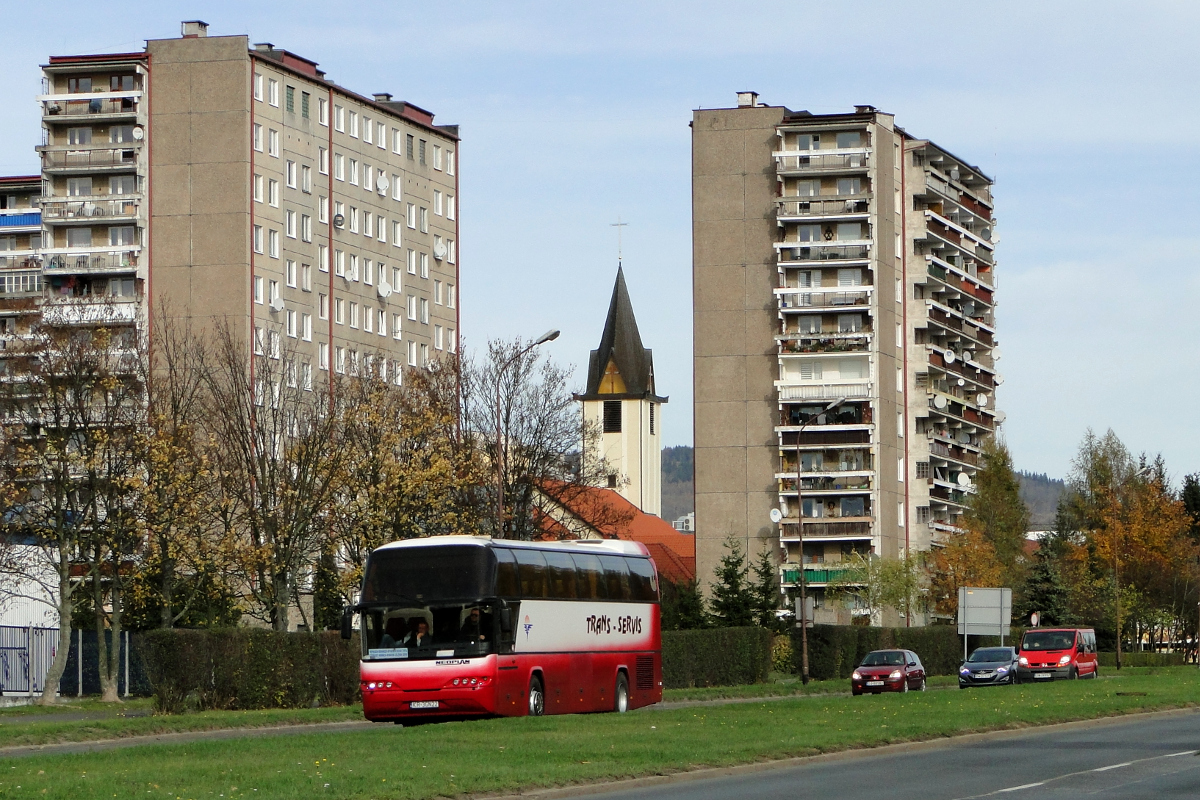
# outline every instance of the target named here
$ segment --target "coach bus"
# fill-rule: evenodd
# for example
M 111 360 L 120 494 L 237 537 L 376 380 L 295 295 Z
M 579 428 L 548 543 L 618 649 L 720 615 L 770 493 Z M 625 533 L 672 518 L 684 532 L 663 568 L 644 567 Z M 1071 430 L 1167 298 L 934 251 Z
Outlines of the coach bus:
M 446 536 L 392 542 L 373 551 L 367 562 L 358 604 L 345 610 L 341 635 L 350 638 L 353 613 L 361 615 L 361 680 L 364 714 L 369 720 L 402 722 L 420 719 L 507 715 L 514 716 L 628 710 L 662 701 L 661 652 L 658 577 L 647 549 L 641 543 L 607 540 L 533 543 L 468 536 Z

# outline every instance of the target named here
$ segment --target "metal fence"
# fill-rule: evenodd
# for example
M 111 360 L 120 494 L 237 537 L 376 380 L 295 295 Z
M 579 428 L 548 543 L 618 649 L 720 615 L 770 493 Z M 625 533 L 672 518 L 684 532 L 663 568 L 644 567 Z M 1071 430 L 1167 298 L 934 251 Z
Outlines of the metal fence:
M 6 694 L 24 694 L 33 695 L 42 692 L 46 674 L 54 658 L 59 636 L 58 628 L 0 626 L 0 691 Z

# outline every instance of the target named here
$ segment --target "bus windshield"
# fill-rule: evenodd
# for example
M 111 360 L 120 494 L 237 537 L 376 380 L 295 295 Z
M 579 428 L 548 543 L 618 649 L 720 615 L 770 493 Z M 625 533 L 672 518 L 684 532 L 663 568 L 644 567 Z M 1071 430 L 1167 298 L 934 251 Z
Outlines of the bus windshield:
M 423 605 L 376 605 L 363 610 L 362 642 L 363 656 L 367 660 L 423 659 L 482 656 L 493 652 L 495 621 L 494 604 L 472 602 L 466 603 Z
M 489 548 L 472 545 L 447 545 L 434 547 L 417 547 L 376 551 L 369 557 L 360 602 L 365 604 L 395 602 L 419 607 L 455 601 L 468 602 L 494 595 L 495 557 Z

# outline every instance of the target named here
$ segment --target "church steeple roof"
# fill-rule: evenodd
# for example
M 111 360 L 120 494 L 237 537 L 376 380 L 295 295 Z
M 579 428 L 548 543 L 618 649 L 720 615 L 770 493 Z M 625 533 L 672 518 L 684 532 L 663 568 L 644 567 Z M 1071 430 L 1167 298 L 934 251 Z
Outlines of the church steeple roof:
M 666 402 L 666 398 L 657 397 L 655 392 L 652 350 L 643 347 L 622 269 L 619 265 L 606 321 L 599 347 L 590 354 L 587 388 L 581 400 L 650 398 L 658 402 Z

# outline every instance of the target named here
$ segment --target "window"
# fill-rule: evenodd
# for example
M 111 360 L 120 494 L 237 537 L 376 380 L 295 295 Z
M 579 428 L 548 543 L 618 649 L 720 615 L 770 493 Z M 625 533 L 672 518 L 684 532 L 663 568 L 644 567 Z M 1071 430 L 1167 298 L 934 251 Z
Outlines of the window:
M 318 245 L 318 267 L 321 272 L 329 273 L 329 265 L 328 250 L 326 245 Z
M 320 370 L 325 371 L 329 370 L 329 353 L 328 344 L 322 341 L 318 346 L 318 365 Z
M 312 242 L 312 218 L 308 215 L 302 215 L 301 220 L 301 237 L 304 242 Z
M 397 266 L 392 269 L 393 278 L 392 283 L 392 291 L 398 291 L 402 286 L 402 269 Z
M 649 431 L 650 435 L 655 435 L 656 429 L 656 403 L 649 403 Z
M 433 166 L 435 170 L 441 171 L 443 168 L 443 152 L 441 147 L 437 145 L 434 145 L 433 150 Z
M 861 180 L 855 176 L 851 178 L 839 178 L 837 184 L 837 195 L 856 195 L 861 193 Z
M 344 157 L 339 153 L 334 155 L 334 175 L 335 179 L 340 181 L 344 180 Z
M 416 206 L 410 202 L 407 206 L 407 226 L 411 229 L 416 229 L 417 225 Z
M 340 132 L 344 132 L 345 128 L 345 109 L 340 105 L 335 104 L 334 109 L 334 126 L 336 131 Z
M 328 296 L 323 293 L 319 293 L 318 306 L 318 318 L 322 320 L 328 320 Z
M 819 380 L 823 378 L 823 364 L 819 361 L 803 360 L 800 365 L 800 376 L 801 380 Z
M 377 310 L 377 324 L 378 334 L 381 336 L 387 336 L 387 312 L 383 310 Z
M 362 119 L 362 138 L 365 143 L 373 144 L 373 125 L 372 120 L 364 115 Z
M 854 358 L 850 359 L 839 359 L 838 365 L 839 373 L 841 379 L 862 379 L 868 377 L 867 370 L 867 360 L 860 358 Z
M 66 241 L 68 247 L 90 247 L 92 244 L 92 230 L 89 228 L 68 228 L 66 232 Z
M 334 320 L 336 324 L 345 324 L 345 304 L 342 298 L 335 298 L 334 303 Z
M 434 346 L 436 350 L 440 351 L 444 349 L 444 328 L 440 325 L 434 325 Z
M 297 214 L 291 209 L 285 211 L 285 233 L 290 238 L 297 238 L 297 232 L 298 228 L 297 223 Z
M 329 170 L 328 151 L 324 147 L 318 148 L 318 168 L 320 173 L 327 175 Z
M 386 149 L 386 125 L 381 122 L 377 124 L 377 144 L 380 149 Z
M 318 98 L 318 116 L 319 124 L 326 127 L 328 124 L 328 107 L 327 100 L 323 98 Z
M 919 479 L 928 479 L 930 476 L 930 463 L 927 461 L 920 461 L 915 462 L 916 478 Z
M 373 191 L 373 185 L 374 171 L 372 166 L 367 163 L 363 163 L 363 188 L 367 191 Z
M 359 327 L 359 303 L 351 301 L 348 305 L 349 307 L 349 327 L 356 329 Z
M 801 180 L 796 183 L 796 191 L 795 196 L 800 197 L 817 197 L 820 193 L 820 180 Z
M 311 363 L 306 362 L 302 366 L 302 386 L 307 391 L 312 391 L 313 386 L 312 381 L 312 370 Z
M 393 199 L 398 201 L 402 199 L 402 192 L 403 192 L 401 180 L 399 175 L 392 174 L 391 178 L 392 188 L 392 195 Z
M 423 206 L 420 210 L 420 231 L 423 233 L 428 233 L 429 229 L 429 220 L 428 209 Z
M 280 154 L 280 137 L 279 132 L 273 129 L 269 129 L 268 134 L 268 154 L 269 156 L 278 158 Z
M 264 304 L 264 279 L 260 276 L 255 276 L 253 280 L 254 292 L 254 300 L 256 304 Z
M 356 159 L 350 158 L 348 161 L 348 165 L 349 183 L 353 185 L 358 185 L 359 181 L 358 168 L 358 163 Z
M 930 520 L 930 508 L 927 506 L 918 506 L 916 509 L 916 522 L 919 524 L 927 524 Z
M 796 137 L 797 150 L 816 150 L 820 149 L 820 134 L 801 134 Z
M 269 355 L 272 359 L 279 360 L 281 352 L 281 337 L 278 331 L 270 331 L 268 334 L 268 341 Z
M 402 132 L 398 129 L 393 129 L 392 134 L 392 149 L 394 153 L 399 154 L 402 152 Z
M 455 155 L 454 151 L 450 151 L 448 150 L 446 154 L 446 171 L 448 175 L 455 175 Z
M 419 140 L 418 155 L 418 161 L 421 166 L 425 166 L 427 164 L 426 157 L 427 142 L 423 139 Z
M 285 281 L 287 286 L 291 288 L 296 288 L 297 286 L 298 272 L 297 263 L 293 260 L 288 259 L 285 263 Z
M 349 257 L 349 267 L 348 274 L 351 281 L 358 282 L 360 278 L 359 263 L 359 258 L 357 254 L 351 254 Z
M 363 331 L 367 333 L 374 333 L 373 325 L 375 316 L 370 308 L 364 306 L 363 311 Z
M 255 225 L 253 228 L 253 248 L 255 253 L 263 254 L 264 250 L 264 233 L 262 225 Z
M 603 433 L 620 433 L 622 430 L 622 405 L 620 400 L 606 400 L 603 404 Z
M 334 216 L 344 216 L 345 212 L 344 205 L 339 201 L 334 201 Z
M 417 321 L 417 298 L 413 295 L 407 295 L 407 316 L 410 321 Z
M 286 330 L 288 338 L 296 338 L 298 334 L 298 318 L 296 312 L 289 308 L 286 312 Z
M 358 207 L 350 206 L 347 217 L 349 230 L 354 233 L 358 233 L 359 229 L 359 216 L 357 208 Z
M 68 129 L 68 143 L 72 145 L 85 145 L 92 143 L 92 129 L 89 127 L 77 127 Z
M 354 111 L 349 111 L 348 116 L 349 128 L 348 133 L 351 137 L 356 138 L 358 137 L 358 114 Z
M 363 235 L 369 238 L 373 235 L 372 215 L 369 211 L 365 211 L 363 215 Z
M 312 337 L 312 316 L 306 312 L 301 315 L 301 334 L 304 341 L 311 341 Z
M 68 93 L 90 93 L 92 90 L 92 81 L 91 77 L 72 77 L 68 79 Z
M 426 253 L 420 253 L 420 277 L 424 279 L 429 279 L 429 255 Z
M 301 97 L 301 114 L 302 118 L 307 119 L 310 117 L 310 105 L 311 95 L 307 92 L 302 92 Z
M 346 362 L 345 355 L 345 349 L 339 345 L 335 351 L 335 370 L 339 373 L 345 373 L 345 366 Z
M 298 179 L 297 162 L 287 159 L 285 167 L 285 179 L 287 187 L 294 189 L 298 187 Z
M 447 284 L 447 306 L 450 308 L 456 308 L 456 288 L 454 284 Z
M 345 277 L 345 253 L 341 250 L 335 250 L 334 263 L 334 273 L 339 277 Z
M 861 133 L 857 131 L 851 131 L 849 132 L 840 132 L 836 134 L 836 145 L 837 149 L 856 148 L 861 147 Z
M 111 176 L 109 180 L 109 193 L 112 195 L 123 195 L 136 193 L 137 189 L 137 176 L 127 175 L 125 176 Z M 90 181 L 90 177 L 84 180 Z
M 257 355 L 264 355 L 264 343 L 265 341 L 263 328 L 259 327 L 255 327 L 254 344 L 254 353 Z
M 280 297 L 279 289 L 279 283 L 275 280 L 268 280 L 268 302 L 273 303 Z
M 407 272 L 413 275 L 417 275 L 417 255 L 416 251 L 409 249 L 407 252 Z
M 328 199 L 321 195 L 318 200 L 318 221 L 323 224 L 328 224 Z
M 271 178 L 268 182 L 268 201 L 271 206 L 275 207 L 279 207 L 280 200 L 279 187 L 279 182 Z
M 403 223 L 399 220 L 394 220 L 392 224 L 392 231 L 393 245 L 399 247 L 402 243 L 402 237 Z
M 838 314 L 838 331 L 841 333 L 847 333 L 858 332 L 862 330 L 862 315 L 858 314 Z
M 434 213 L 439 216 L 443 215 L 443 195 L 441 191 L 435 189 L 434 194 Z
M 307 264 L 302 264 L 300 273 L 301 281 L 301 289 L 306 292 L 311 292 L 312 288 L 312 284 L 311 265 Z
M 434 301 L 435 305 L 443 305 L 443 285 L 441 281 L 435 279 L 434 284 Z
M 280 250 L 280 238 L 279 231 L 273 229 L 268 232 L 268 255 L 273 258 L 279 258 Z
M 67 182 L 67 196 L 88 196 L 92 194 L 92 180 L 89 176 L 84 178 L 70 178 Z
M 414 157 L 414 136 L 411 134 L 406 134 L 406 155 L 407 159 L 412 160 Z
M 456 263 L 456 242 L 453 240 L 447 240 L 447 261 L 452 264 Z
M 422 366 L 428 367 L 430 362 L 429 355 L 429 348 L 428 344 L 420 344 L 421 357 L 420 355 L 421 361 L 420 362 Z
M 417 366 L 417 350 L 416 343 L 410 340 L 407 342 L 408 360 L 408 366 Z
M 397 313 L 392 313 L 392 326 L 394 339 L 400 339 L 402 335 L 402 315 Z
M 261 124 L 255 123 L 253 127 L 252 138 L 254 151 L 263 152 L 263 129 Z
M 862 223 L 856 222 L 848 223 L 837 223 L 837 234 L 836 238 L 840 241 L 851 240 L 856 240 L 864 238 Z
M 860 497 L 843 497 L 840 501 L 840 506 L 841 516 L 846 517 L 860 517 L 865 516 L 865 498 Z
M 253 180 L 253 192 L 254 200 L 260 203 L 264 201 L 264 186 L 265 184 L 263 176 L 255 174 Z
M 439 260 L 441 260 L 439 256 L 437 255 L 439 248 L 443 247 L 443 241 L 441 236 L 435 234 L 433 238 L 433 249 L 435 257 Z
M 364 259 L 363 264 L 363 283 L 366 285 L 373 285 L 374 281 L 374 262 L 369 259 Z M 382 278 L 382 264 L 380 273 Z
M 113 226 L 108 229 L 110 246 L 131 246 L 135 244 L 136 234 L 136 226 Z
M 273 79 L 268 79 L 268 102 L 271 106 L 278 107 L 279 105 L 279 84 L 277 80 Z
M 264 100 L 264 76 L 258 73 L 255 73 L 254 78 L 254 88 L 253 92 L 255 100 L 261 102 Z
M 452 195 L 448 195 L 446 199 L 446 215 L 449 220 L 456 220 L 456 198 Z
M 842 268 L 838 270 L 838 287 L 858 286 L 862 284 L 862 274 L 860 268 Z
M 456 352 L 457 343 L 455 329 L 451 328 L 447 328 L 447 350 L 452 353 Z
M 291 86 L 285 86 L 285 110 L 289 113 L 295 113 L 295 89 Z

